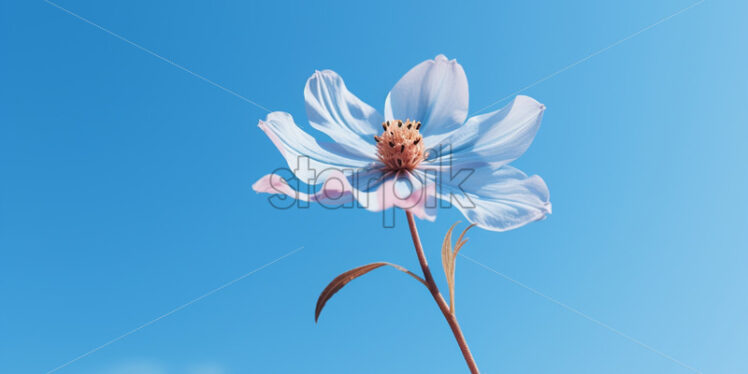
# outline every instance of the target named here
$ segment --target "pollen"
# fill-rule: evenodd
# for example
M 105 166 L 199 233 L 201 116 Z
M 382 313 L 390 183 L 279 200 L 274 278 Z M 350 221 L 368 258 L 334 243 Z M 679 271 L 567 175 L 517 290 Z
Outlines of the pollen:
M 429 155 L 425 152 L 421 134 L 419 130 L 421 126 L 421 122 L 411 121 L 394 120 L 392 121 L 386 121 L 382 124 L 383 132 L 380 136 L 373 137 L 377 143 L 377 156 L 389 170 L 413 170 Z

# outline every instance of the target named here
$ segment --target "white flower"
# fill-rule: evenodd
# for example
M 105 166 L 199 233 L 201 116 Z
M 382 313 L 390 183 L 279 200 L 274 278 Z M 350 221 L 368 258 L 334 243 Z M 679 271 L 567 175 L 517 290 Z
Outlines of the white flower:
M 331 138 L 334 142 L 319 142 L 295 124 L 290 114 L 283 112 L 272 112 L 259 125 L 285 158 L 290 169 L 302 183 L 318 187 L 316 193 L 305 193 L 293 188 L 278 174 L 267 174 L 253 185 L 254 191 L 288 195 L 298 200 L 315 201 L 328 206 L 356 203 L 374 212 L 396 206 L 406 209 L 420 218 L 434 220 L 438 198 L 456 205 L 469 221 L 485 229 L 497 231 L 509 230 L 543 218 L 551 212 L 548 187 L 539 176 L 528 176 L 508 164 L 523 154 L 531 143 L 540 125 L 544 106 L 528 96 L 518 96 L 507 106 L 499 110 L 466 119 L 468 111 L 468 84 L 463 68 L 455 61 L 440 55 L 414 67 L 392 88 L 385 101 L 384 116 L 349 92 L 340 76 L 329 70 L 315 72 L 308 80 L 304 92 L 308 118 L 311 125 Z

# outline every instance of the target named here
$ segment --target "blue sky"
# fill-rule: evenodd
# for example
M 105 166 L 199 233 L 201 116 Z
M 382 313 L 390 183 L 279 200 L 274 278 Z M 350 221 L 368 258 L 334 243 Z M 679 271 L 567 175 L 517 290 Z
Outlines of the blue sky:
M 548 106 L 534 145 L 513 165 L 544 178 L 550 188 L 554 211 L 548 219 L 507 233 L 472 230 L 465 255 L 569 307 L 565 308 L 461 257 L 457 266 L 457 313 L 477 362 L 484 373 L 692 373 L 748 372 L 748 298 L 748 234 L 747 201 L 748 50 L 748 3 L 707 0 L 649 29 L 643 29 L 693 4 L 689 1 L 575 2 L 239 2 L 60 1 L 55 3 L 267 108 L 290 112 L 306 129 L 302 86 L 315 69 L 335 69 L 354 93 L 381 111 L 387 91 L 411 66 L 441 53 L 462 63 L 469 79 L 471 112 L 547 77 L 523 92 Z M 276 210 L 250 188 L 255 180 L 284 162 L 256 125 L 266 112 L 42 1 L 1 2 L 0 11 L 0 373 L 46 373 L 296 249 L 303 249 L 59 369 L 56 373 L 141 373 L 150 374 L 464 372 L 464 363 L 447 326 L 427 293 L 413 279 L 384 268 L 352 283 L 329 302 L 317 326 L 313 319 L 314 302 L 328 281 L 344 270 L 373 261 L 388 261 L 418 270 L 403 214 L 398 215 L 395 228 L 381 228 L 381 215 L 359 210 L 296 209 Z M 462 216 L 456 209 L 442 211 L 435 222 L 419 222 L 427 254 L 442 288 L 438 247 L 447 228 Z

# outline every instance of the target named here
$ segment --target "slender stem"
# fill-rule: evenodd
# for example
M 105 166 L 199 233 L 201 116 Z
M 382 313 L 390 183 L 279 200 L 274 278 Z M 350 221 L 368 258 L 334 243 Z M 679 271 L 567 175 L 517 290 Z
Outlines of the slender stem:
M 421 243 L 413 215 L 410 212 L 406 211 L 407 218 L 412 238 L 419 261 L 428 287 L 431 294 L 448 323 L 455 337 L 466 362 L 472 374 L 479 374 L 478 368 L 473 358 L 466 341 L 462 333 L 455 315 L 450 310 L 448 305 L 440 293 L 429 268 Z

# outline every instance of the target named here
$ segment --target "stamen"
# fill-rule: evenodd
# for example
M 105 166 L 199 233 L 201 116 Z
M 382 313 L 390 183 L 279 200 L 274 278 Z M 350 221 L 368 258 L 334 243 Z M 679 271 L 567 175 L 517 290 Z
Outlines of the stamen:
M 427 157 L 419 130 L 420 126 L 420 122 L 405 120 L 391 120 L 385 122 L 383 125 L 384 132 L 380 135 L 375 137 L 378 158 L 384 165 L 385 169 L 394 171 L 401 170 L 410 170 L 414 169 Z M 397 122 L 397 126 L 393 125 Z

